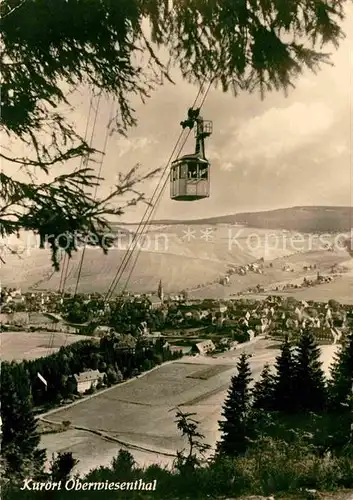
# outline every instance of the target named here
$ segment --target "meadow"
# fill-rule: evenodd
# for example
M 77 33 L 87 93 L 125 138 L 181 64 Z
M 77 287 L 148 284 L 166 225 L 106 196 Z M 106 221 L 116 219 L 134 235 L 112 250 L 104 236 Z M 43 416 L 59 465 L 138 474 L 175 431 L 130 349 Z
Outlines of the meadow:
M 80 461 L 77 471 L 83 474 L 95 465 L 108 464 L 121 448 L 128 448 L 141 465 L 147 465 L 156 462 L 166 465 L 171 463 L 176 450 L 184 448 L 186 444 L 180 436 L 175 425 L 175 414 L 178 406 L 185 412 L 196 412 L 200 425 L 200 430 L 209 444 L 214 445 L 219 436 L 218 425 L 221 410 L 231 377 L 236 371 L 235 365 L 238 355 L 243 349 L 252 354 L 251 363 L 254 379 L 258 377 L 265 363 L 273 363 L 279 351 L 273 341 L 258 338 L 253 343 L 215 357 L 185 357 L 182 361 L 172 362 L 155 369 L 151 372 L 105 391 L 69 407 L 51 411 L 42 417 L 53 422 L 71 421 L 72 428 L 62 433 L 42 436 L 42 446 L 47 449 L 49 457 L 54 452 L 71 450 Z M 322 355 L 323 367 L 327 373 L 336 346 L 322 346 Z M 189 376 L 208 373 L 209 377 L 196 379 Z M 100 438 L 95 432 L 103 434 Z
M 67 334 L 58 332 L 0 332 L 1 348 L 1 361 L 13 361 L 32 360 L 41 357 L 45 357 L 58 351 L 63 346 L 79 341 L 92 338 L 87 336 Z

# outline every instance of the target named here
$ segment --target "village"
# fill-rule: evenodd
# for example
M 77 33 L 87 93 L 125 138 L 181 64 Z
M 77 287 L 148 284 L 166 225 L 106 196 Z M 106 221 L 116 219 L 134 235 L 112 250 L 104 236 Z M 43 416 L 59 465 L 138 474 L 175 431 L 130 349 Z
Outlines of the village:
M 142 337 L 153 344 L 159 338 L 164 340 L 174 350 L 180 349 L 184 353 L 194 352 L 203 355 L 214 351 L 219 352 L 236 348 L 237 344 L 250 340 L 256 336 L 263 335 L 279 338 L 283 337 L 285 333 L 295 337 L 306 327 L 310 327 L 319 341 L 328 343 L 337 342 L 343 333 L 353 327 L 353 307 L 331 300 L 327 303 L 316 303 L 312 301 L 298 301 L 290 297 L 282 297 L 271 295 L 261 301 L 248 298 L 221 300 L 193 300 L 188 298 L 186 291 L 177 296 L 164 296 L 162 282 L 156 293 L 152 295 L 137 295 L 127 294 L 104 301 L 104 297 L 99 294 L 78 295 L 74 296 L 68 293 L 64 295 L 53 292 L 23 292 L 19 289 L 4 288 L 1 293 L 1 309 L 0 320 L 2 333 L 21 332 L 33 333 L 42 332 L 52 333 L 51 338 L 52 345 L 56 333 L 79 336 L 98 337 L 111 334 L 129 336 L 129 342 L 133 344 L 137 338 Z

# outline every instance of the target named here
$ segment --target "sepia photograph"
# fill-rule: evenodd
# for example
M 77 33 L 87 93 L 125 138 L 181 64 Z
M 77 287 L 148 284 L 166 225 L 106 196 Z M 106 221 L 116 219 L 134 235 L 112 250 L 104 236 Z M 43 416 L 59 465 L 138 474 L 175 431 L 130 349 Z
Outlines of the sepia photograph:
M 2 500 L 195 500 L 353 500 L 353 0 L 1 0 L 0 341 L 1 348 L 0 489 Z

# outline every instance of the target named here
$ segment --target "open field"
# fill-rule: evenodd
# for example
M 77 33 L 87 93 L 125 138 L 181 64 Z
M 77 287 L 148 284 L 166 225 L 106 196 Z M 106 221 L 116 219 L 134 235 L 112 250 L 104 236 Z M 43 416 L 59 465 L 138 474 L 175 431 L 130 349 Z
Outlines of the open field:
M 323 271 L 332 264 L 348 259 L 348 253 L 341 251 L 331 253 L 323 249 L 327 244 L 334 244 L 336 235 L 326 235 L 324 243 L 316 234 L 297 235 L 286 231 L 251 228 L 219 224 L 209 225 L 192 224 L 188 225 L 176 224 L 177 225 L 151 226 L 145 237 L 145 241 L 140 243 L 141 251 L 128 286 L 129 291 L 140 293 L 155 291 L 161 278 L 166 293 L 179 292 L 183 289 L 195 290 L 196 296 L 205 296 L 222 297 L 230 293 L 234 293 L 259 284 L 265 285 L 282 281 L 288 278 L 288 273 L 282 272 L 281 267 L 288 262 L 296 268 L 297 276 L 305 276 L 299 269 L 308 263 L 316 263 Z M 32 288 L 58 290 L 61 274 L 52 272 L 49 251 L 37 249 L 33 241 L 23 240 L 21 244 L 24 251 L 20 258 L 14 255 L 6 255 L 6 264 L 2 266 L 2 279 L 3 285 Z M 128 237 L 122 237 L 105 257 L 100 249 L 87 248 L 80 281 L 80 292 L 106 292 L 129 246 Z M 276 262 L 276 269 L 266 272 L 266 275 L 250 274 L 246 276 L 233 276 L 230 288 L 217 284 L 226 273 L 230 265 L 238 266 L 253 262 L 262 257 L 266 260 Z M 81 249 L 73 257 L 70 263 L 66 289 L 70 291 L 76 286 Z M 125 284 L 135 257 L 135 252 L 120 281 L 121 288 Z M 133 232 L 134 227 L 128 229 Z
M 1 352 L 1 360 L 6 361 L 15 361 L 30 360 L 50 355 L 58 351 L 62 346 L 71 344 L 78 341 L 93 338 L 91 337 L 54 332 L 0 332 Z
M 43 417 L 51 421 L 60 422 L 68 420 L 75 426 L 102 432 L 105 438 L 80 429 L 71 429 L 63 433 L 42 436 L 42 444 L 47 450 L 49 455 L 55 451 L 71 450 L 80 461 L 78 471 L 83 473 L 97 465 L 108 464 L 125 442 L 132 447 L 131 451 L 139 463 L 148 465 L 154 462 L 170 464 L 177 449 L 182 449 L 185 444 L 179 435 L 174 422 L 176 407 L 181 407 L 183 411 L 197 413 L 197 418 L 200 422 L 200 430 L 205 436 L 208 443 L 214 445 L 218 437 L 218 420 L 231 377 L 235 372 L 235 365 L 240 349 L 213 358 L 195 357 L 164 365 L 153 371 L 128 383 L 117 386 L 103 393 L 68 408 L 53 411 Z M 273 341 L 260 339 L 255 342 L 242 348 L 253 354 L 251 361 L 253 376 L 257 378 L 266 362 L 273 363 L 278 350 L 270 347 Z M 325 361 L 325 369 L 330 363 L 336 346 L 324 346 L 322 356 Z M 214 369 L 214 374 L 206 379 L 191 379 L 190 374 Z M 115 443 L 108 439 L 116 439 Z

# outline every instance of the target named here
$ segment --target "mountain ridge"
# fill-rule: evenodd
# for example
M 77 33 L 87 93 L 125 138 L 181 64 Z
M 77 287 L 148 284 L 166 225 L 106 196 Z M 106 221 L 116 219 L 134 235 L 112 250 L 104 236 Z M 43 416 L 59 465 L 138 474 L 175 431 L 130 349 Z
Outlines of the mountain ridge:
M 345 206 L 296 206 L 271 210 L 251 212 L 244 212 L 197 219 L 161 219 L 149 221 L 147 225 L 210 225 L 221 224 L 242 225 L 250 227 L 256 227 L 260 229 L 279 229 L 303 232 L 347 232 L 351 231 L 353 224 L 353 207 Z M 115 226 L 135 226 L 140 223 L 128 223 L 120 222 Z

